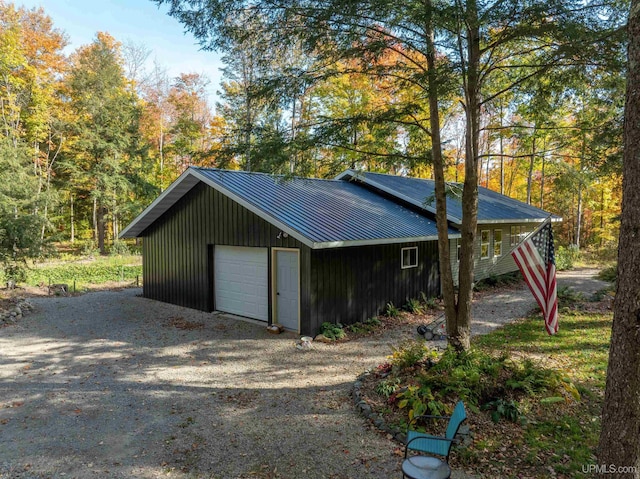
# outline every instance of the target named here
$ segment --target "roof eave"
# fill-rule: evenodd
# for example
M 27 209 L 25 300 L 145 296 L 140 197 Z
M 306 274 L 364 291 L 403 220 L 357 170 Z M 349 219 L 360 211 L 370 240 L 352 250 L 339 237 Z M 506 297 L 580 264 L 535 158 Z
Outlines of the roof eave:
M 502 219 L 488 219 L 478 220 L 477 223 L 478 225 L 485 224 L 504 224 L 527 223 L 539 223 L 549 219 L 549 216 L 545 217 L 533 218 L 523 219 L 525 218 Z M 564 218 L 555 216 L 551 216 L 551 222 L 562 222 Z
M 392 238 L 385 238 L 365 240 L 355 240 L 335 241 L 319 242 L 313 243 L 312 250 L 357 246 L 369 246 L 389 244 L 394 244 L 415 242 L 434 241 L 438 240 L 438 235 L 431 235 L 429 236 L 410 237 Z M 452 239 L 460 238 L 462 234 L 453 233 L 449 232 L 449 238 Z
M 167 199 L 174 193 L 178 196 L 178 199 L 182 197 L 195 186 L 197 185 L 197 181 L 190 182 L 191 170 L 189 168 L 165 190 L 148 206 L 123 230 L 118 235 L 119 238 L 132 238 L 139 237 L 144 230 L 152 224 L 169 209 L 174 205 L 176 201 L 171 201 Z M 171 203 L 166 207 L 157 212 L 157 209 L 165 200 Z M 149 217 L 151 221 L 145 222 Z M 151 214 L 156 210 L 156 215 Z

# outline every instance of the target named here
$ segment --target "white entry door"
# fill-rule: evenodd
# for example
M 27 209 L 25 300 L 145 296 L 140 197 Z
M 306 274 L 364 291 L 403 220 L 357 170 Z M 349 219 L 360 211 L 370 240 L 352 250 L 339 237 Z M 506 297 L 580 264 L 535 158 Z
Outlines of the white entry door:
M 299 332 L 299 282 L 298 251 L 276 250 L 276 317 L 275 322 L 290 330 Z
M 227 246 L 216 246 L 214 256 L 214 272 L 215 306 L 217 310 L 264 321 L 268 321 L 268 250 L 264 248 L 258 248 Z

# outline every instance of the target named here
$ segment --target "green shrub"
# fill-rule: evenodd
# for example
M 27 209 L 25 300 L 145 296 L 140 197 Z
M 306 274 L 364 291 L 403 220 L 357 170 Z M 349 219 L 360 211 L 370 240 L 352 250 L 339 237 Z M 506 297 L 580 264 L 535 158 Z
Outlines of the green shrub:
M 567 248 L 561 246 L 557 248 L 555 257 L 556 265 L 557 270 L 561 271 L 564 270 L 569 270 L 573 268 L 575 263 L 580 260 L 581 254 L 579 249 L 575 245 L 571 245 Z
M 377 318 L 369 318 L 361 322 L 357 322 L 350 325 L 346 326 L 346 330 L 353 333 L 368 333 L 374 330 L 381 325 L 381 321 Z
M 599 280 L 615 283 L 617 279 L 617 264 L 610 266 L 605 268 L 600 271 L 597 276 Z
M 422 306 L 418 300 L 412 298 L 411 300 L 410 298 L 404 308 L 407 311 L 413 314 L 422 314 L 423 310 Z
M 525 422 L 519 406 L 519 402 L 512 400 L 507 400 L 500 398 L 484 404 L 482 408 L 488 410 L 492 410 L 491 417 L 493 422 L 497 423 L 503 418 L 511 422 L 517 423 L 521 423 Z
M 423 385 L 421 386 L 409 386 L 397 394 L 395 398 L 398 409 L 407 408 L 408 412 L 407 415 L 409 420 L 409 424 L 416 425 L 417 417 L 425 414 L 434 415 L 443 415 L 447 409 L 443 402 L 435 398 L 430 388 Z
M 592 294 L 588 301 L 594 302 L 598 302 L 602 301 L 607 297 L 611 298 L 615 296 L 615 285 L 609 285 L 609 286 L 599 290 Z
M 363 323 L 370 326 L 375 327 L 379 326 L 382 324 L 380 320 L 376 317 L 372 317 L 365 320 Z
M 375 390 L 379 394 L 387 398 L 391 396 L 398 390 L 400 383 L 400 378 L 395 378 L 393 379 L 389 379 L 380 381 L 377 385 Z
M 328 322 L 323 322 L 320 328 L 320 333 L 329 339 L 333 340 L 342 339 L 347 335 L 341 325 Z
M 24 263 L 16 262 L 9 262 L 3 266 L 3 277 L 5 282 L 12 282 L 15 284 L 20 283 L 24 283 L 27 278 L 27 269 Z
M 520 281 L 520 276 L 519 272 L 512 272 L 499 275 L 492 274 L 488 277 L 477 281 L 474 285 L 474 291 L 482 291 L 499 286 L 514 284 Z
M 409 368 L 414 366 L 423 360 L 429 355 L 433 355 L 436 353 L 431 353 L 425 341 L 423 340 L 407 340 L 397 347 L 391 346 L 392 354 L 389 358 L 392 365 L 401 370 Z
M 112 255 L 117 255 L 122 256 L 129 255 L 130 251 L 125 241 L 117 240 L 115 240 L 111 246 L 110 249 L 109 253 Z
M 579 399 L 579 394 L 574 385 L 555 370 L 544 368 L 530 360 L 516 361 L 509 358 L 506 353 L 497 357 L 477 350 L 460 353 L 448 349 L 432 367 L 426 368 L 420 378 L 420 382 L 436 393 L 436 398 L 456 397 L 468 401 L 471 405 L 478 406 L 490 402 L 508 393 L 512 395 L 533 396 L 549 393 L 561 393 Z
M 434 297 L 428 298 L 424 292 L 421 292 L 421 294 L 422 302 L 425 308 L 430 309 L 438 309 L 438 305 L 437 298 Z
M 584 297 L 582 293 L 574 290 L 571 287 L 565 286 L 563 287 L 559 287 L 557 291 L 558 305 L 559 308 L 563 308 L 572 307 L 579 302 L 584 301 Z
M 393 318 L 398 317 L 398 316 L 400 312 L 398 308 L 394 306 L 395 305 L 391 302 L 390 302 L 386 304 L 385 315 L 391 318 Z
M 87 261 L 68 263 L 41 264 L 27 271 L 27 284 L 34 286 L 41 284 L 58 283 L 65 283 L 70 284 L 75 281 L 78 289 L 91 284 L 96 285 L 114 281 L 135 282 L 136 277 L 142 278 L 142 267 L 139 263 L 140 257 L 101 257 L 93 261 Z
M 81 251 L 81 255 L 87 257 L 94 257 L 98 255 L 99 251 L 95 242 L 95 241 L 91 240 L 87 240 L 82 244 Z

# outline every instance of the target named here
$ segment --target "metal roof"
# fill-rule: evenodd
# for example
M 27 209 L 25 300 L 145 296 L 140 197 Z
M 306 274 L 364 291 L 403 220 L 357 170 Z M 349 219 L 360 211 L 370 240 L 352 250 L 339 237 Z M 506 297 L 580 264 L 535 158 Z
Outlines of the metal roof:
M 121 237 L 137 237 L 196 184 L 201 181 L 219 191 L 313 249 L 349 246 L 396 243 L 437 239 L 437 229 L 434 221 L 391 200 L 383 197 L 353 182 L 277 176 L 259 173 L 191 167 L 163 193 L 121 233 Z M 460 237 L 455 230 L 449 229 L 450 237 Z
M 359 172 L 352 170 L 348 170 L 338 175 L 336 179 L 360 182 L 421 208 L 435 214 L 435 184 L 433 180 L 366 172 Z M 478 224 L 494 223 L 539 222 L 549 218 L 551 214 L 543 210 L 480 186 L 478 192 Z M 462 221 L 462 207 L 461 203 L 462 183 L 449 183 L 451 188 L 447 198 L 447 217 L 452 223 L 460 225 Z M 561 221 L 560 217 L 552 216 L 552 221 Z

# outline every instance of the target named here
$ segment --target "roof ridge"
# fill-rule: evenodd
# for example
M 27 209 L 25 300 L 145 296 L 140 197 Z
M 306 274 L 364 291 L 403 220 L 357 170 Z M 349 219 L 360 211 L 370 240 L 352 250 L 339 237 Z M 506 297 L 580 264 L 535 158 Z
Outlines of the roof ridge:
M 241 170 L 234 170 L 218 168 L 211 168 L 194 166 L 190 166 L 190 168 L 207 172 L 214 172 L 231 173 L 235 174 L 237 173 L 253 175 L 257 175 L 266 176 L 274 178 L 285 178 L 301 180 L 318 181 L 327 182 L 344 183 L 343 181 L 330 178 L 326 178 L 304 177 L 292 175 L 281 174 L 262 172 L 251 171 Z

